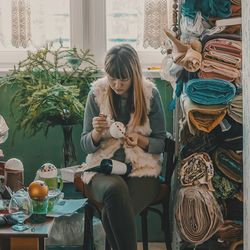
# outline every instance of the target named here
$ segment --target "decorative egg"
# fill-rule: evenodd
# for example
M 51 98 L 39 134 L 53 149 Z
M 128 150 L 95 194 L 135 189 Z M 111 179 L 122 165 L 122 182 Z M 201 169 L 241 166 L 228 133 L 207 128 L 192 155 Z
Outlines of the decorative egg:
M 48 195 L 48 193 L 49 189 L 47 185 L 44 181 L 36 180 L 31 183 L 28 188 L 28 192 L 31 199 L 38 200 L 44 200 Z
M 5 169 L 11 170 L 15 170 L 22 171 L 24 170 L 23 164 L 19 159 L 15 158 L 10 158 L 12 159 L 7 160 L 5 164 Z
M 44 178 L 53 178 L 57 176 L 57 171 L 58 173 L 56 166 L 51 163 L 46 163 L 44 164 L 43 164 L 37 172 L 37 175 L 38 173 L 39 177 Z
M 121 122 L 116 122 L 112 123 L 109 130 L 112 137 L 117 139 L 122 138 L 125 136 L 126 129 L 125 125 Z

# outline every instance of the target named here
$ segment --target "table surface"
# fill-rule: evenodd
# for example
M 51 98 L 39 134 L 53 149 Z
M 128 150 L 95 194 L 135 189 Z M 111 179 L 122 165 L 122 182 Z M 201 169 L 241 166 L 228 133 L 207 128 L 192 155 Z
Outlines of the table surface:
M 40 237 L 38 238 L 45 237 L 43 238 L 48 237 L 54 222 L 54 218 L 46 218 L 46 220 L 44 223 L 34 224 L 33 224 L 29 222 L 25 223 L 31 225 L 31 228 L 22 232 L 20 232 L 12 230 L 12 228 L 8 226 L 9 227 L 4 227 L 0 228 L 0 236 L 5 237 L 3 236 L 10 237 Z

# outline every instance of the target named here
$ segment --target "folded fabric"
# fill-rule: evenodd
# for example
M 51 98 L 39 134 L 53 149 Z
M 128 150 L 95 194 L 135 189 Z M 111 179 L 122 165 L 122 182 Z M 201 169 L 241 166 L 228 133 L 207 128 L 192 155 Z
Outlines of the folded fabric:
M 213 132 L 207 133 L 202 133 L 202 135 L 197 135 L 195 136 L 189 135 L 189 140 L 186 144 L 182 146 L 180 151 L 180 155 L 182 159 L 186 158 L 192 154 L 196 152 L 204 152 L 209 153 L 211 152 L 218 147 L 219 143 L 219 141 L 217 137 L 217 134 L 212 131 Z
M 241 0 L 231 0 L 231 3 L 236 5 L 240 5 L 241 7 Z
M 208 59 L 204 59 L 206 60 L 202 60 L 201 67 L 198 75 L 199 75 L 200 78 L 209 78 L 220 79 L 232 82 L 240 78 L 241 74 L 240 70 L 234 67 L 226 65 L 216 61 Z
M 231 17 L 240 17 L 241 15 L 241 5 L 232 4 L 231 7 Z
M 226 200 L 232 198 L 236 197 L 235 196 L 239 191 L 239 185 L 236 183 L 227 178 L 217 171 L 215 171 L 215 174 L 213 178 L 212 177 L 212 182 L 215 189 L 214 195 L 215 197 L 216 198 L 220 200 Z
M 236 87 L 231 82 L 220 79 L 203 79 L 195 78 L 197 79 L 192 79 L 187 82 L 185 86 L 185 92 L 192 101 L 199 104 L 208 105 L 215 105 L 226 104 L 230 102 L 233 98 L 235 95 L 236 91 Z
M 213 156 L 216 167 L 226 176 L 230 179 L 238 183 L 242 183 L 243 179 L 243 163 L 242 154 L 238 154 L 231 150 L 223 148 L 217 148 Z
M 197 133 L 197 129 L 208 133 L 212 131 L 217 125 L 219 125 L 225 116 L 227 111 L 227 106 L 225 105 L 200 105 L 193 102 L 191 100 L 187 95 L 181 95 L 180 102 L 181 100 L 181 106 L 189 127 L 190 133 L 194 135 Z
M 223 38 L 214 38 L 216 39 L 209 40 L 205 45 L 203 51 L 217 51 L 223 53 L 241 58 L 242 54 L 241 53 L 242 49 L 242 45 L 241 41 L 237 41 Z
M 205 184 L 207 186 L 210 191 L 214 191 L 214 189 L 211 180 L 214 175 L 214 170 L 212 161 L 210 157 L 207 153 L 203 152 L 199 153 L 195 153 L 191 155 L 187 158 L 182 161 L 181 166 L 179 173 L 179 179 L 182 186 L 188 186 Z
M 175 214 L 176 222 L 179 233 L 181 238 L 186 241 L 197 245 L 201 244 L 211 238 L 217 231 L 223 223 L 223 216 L 219 206 L 211 191 L 209 191 L 206 187 L 202 186 L 192 186 L 190 187 L 185 187 L 180 189 L 178 193 L 176 201 Z
M 228 67 L 233 67 L 239 69 L 241 69 L 241 63 L 242 61 L 240 57 L 235 57 L 237 56 L 230 55 L 226 53 L 222 53 L 218 51 L 210 51 L 208 52 L 204 52 L 203 55 L 203 59 L 206 60 L 206 59 L 209 60 L 221 63 L 223 65 L 230 66 Z
M 171 41 L 173 45 L 173 52 L 172 50 L 173 61 L 177 64 L 181 66 L 185 69 L 190 72 L 196 72 L 200 67 L 202 58 L 201 51 L 201 43 L 197 40 L 193 41 L 190 45 L 188 44 L 183 43 L 173 36 L 172 33 L 165 29 L 165 33 Z
M 242 98 L 242 94 L 235 96 L 233 100 L 229 103 L 228 110 L 228 115 L 236 121 L 242 124 L 243 120 L 243 109 L 242 104 L 243 106 Z
M 241 35 L 239 34 L 232 34 L 218 33 L 214 33 L 216 34 L 202 36 L 201 43 L 202 43 L 202 47 L 204 48 L 206 43 L 211 40 L 216 39 L 227 39 L 237 41 L 241 41 L 242 39 Z
M 241 151 L 242 151 L 243 145 L 243 125 L 237 122 L 229 116 L 227 114 L 224 119 L 225 120 L 230 124 L 230 129 L 225 131 L 222 131 L 220 126 L 216 127 L 211 133 L 214 133 L 217 138 L 218 144 L 219 142 L 220 147 L 227 148 L 228 148 L 236 152 Z
M 194 19 L 195 16 L 197 11 L 201 11 L 202 14 L 204 18 L 208 19 L 210 17 L 218 17 L 225 18 L 229 16 L 230 16 L 231 12 L 230 8 L 231 4 L 230 0 L 222 0 L 224 1 L 218 0 L 209 0 L 205 1 L 197 0 L 185 0 L 185 1 L 181 6 L 181 14 L 185 16 L 187 16 L 193 19 Z

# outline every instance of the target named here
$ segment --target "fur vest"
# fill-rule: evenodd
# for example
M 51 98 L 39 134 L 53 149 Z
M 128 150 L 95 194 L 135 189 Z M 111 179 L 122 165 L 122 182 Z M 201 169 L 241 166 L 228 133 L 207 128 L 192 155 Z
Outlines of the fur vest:
M 111 158 L 114 154 L 120 147 L 124 147 L 125 155 L 125 162 L 132 162 L 132 171 L 130 176 L 135 176 L 139 177 L 146 176 L 159 176 L 161 169 L 160 154 L 151 154 L 146 152 L 138 146 L 132 147 L 134 148 L 129 148 L 122 144 L 121 140 L 112 138 L 109 134 L 106 134 L 104 139 L 101 143 L 100 148 L 95 152 L 87 155 L 86 162 L 89 167 L 90 167 L 99 165 L 102 159 L 107 158 Z M 100 109 L 100 113 L 107 115 L 107 117 L 111 117 L 107 95 L 108 81 L 106 77 L 95 81 L 92 86 L 96 102 Z M 151 133 L 150 123 L 148 118 L 143 126 L 138 126 L 133 129 L 131 125 L 133 114 L 131 114 L 130 119 L 128 123 L 126 128 L 127 132 L 135 132 L 148 137 Z M 143 78 L 143 88 L 147 107 L 147 111 L 148 115 L 150 111 L 150 103 L 152 96 L 152 92 L 155 85 L 151 82 Z

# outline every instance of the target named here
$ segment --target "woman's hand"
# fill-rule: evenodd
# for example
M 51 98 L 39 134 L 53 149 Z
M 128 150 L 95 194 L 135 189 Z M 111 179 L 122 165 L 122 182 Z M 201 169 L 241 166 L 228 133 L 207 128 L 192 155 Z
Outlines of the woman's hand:
M 92 119 L 92 123 L 93 129 L 91 134 L 92 136 L 93 141 L 95 145 L 98 145 L 100 141 L 102 138 L 102 133 L 109 128 L 109 125 L 107 121 L 106 116 L 105 116 L 101 114 L 100 115 L 95 117 Z
M 130 133 L 126 134 L 126 135 L 124 139 L 125 139 L 125 144 L 126 146 L 131 148 L 132 147 L 138 146 L 143 149 L 146 150 L 148 149 L 149 141 L 148 137 L 141 135 L 137 133 Z
M 92 123 L 93 129 L 97 132 L 101 134 L 103 132 L 108 129 L 109 125 L 108 127 L 108 123 L 106 118 L 107 117 L 101 114 L 100 115 L 93 118 Z
M 125 145 L 128 147 L 134 147 L 138 145 L 138 142 L 139 134 L 135 133 L 130 133 L 126 135 L 124 139 L 125 139 Z

